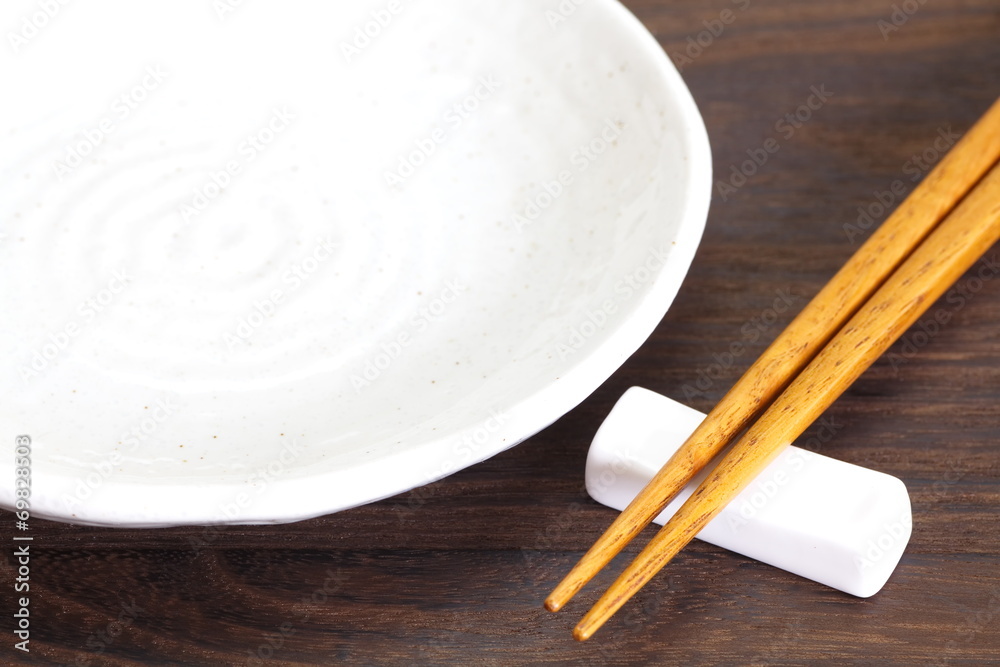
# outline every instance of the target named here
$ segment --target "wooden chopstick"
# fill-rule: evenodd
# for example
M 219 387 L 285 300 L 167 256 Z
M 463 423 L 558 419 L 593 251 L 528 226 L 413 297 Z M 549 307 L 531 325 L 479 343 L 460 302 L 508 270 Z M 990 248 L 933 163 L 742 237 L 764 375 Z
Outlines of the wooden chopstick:
M 655 574 L 827 408 L 965 272 L 1000 238 L 1000 164 L 996 165 L 900 267 L 764 413 L 598 601 L 573 631 L 577 639 L 588 639 L 617 609 Z
M 676 494 L 772 401 L 954 207 L 1000 158 L 1000 103 L 999 99 L 897 208 L 739 380 L 640 493 L 617 518 L 545 600 L 546 609 L 557 611 L 659 514 Z

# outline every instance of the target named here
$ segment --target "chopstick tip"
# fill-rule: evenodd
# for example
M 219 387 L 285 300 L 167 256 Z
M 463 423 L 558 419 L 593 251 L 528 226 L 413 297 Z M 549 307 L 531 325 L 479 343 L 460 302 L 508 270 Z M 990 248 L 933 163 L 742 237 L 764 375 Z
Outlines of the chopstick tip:
M 591 637 L 593 633 L 593 629 L 584 628 L 582 623 L 574 628 L 573 632 L 573 636 L 575 640 L 582 642 L 587 640 Z
M 557 612 L 562 608 L 563 604 L 562 600 L 557 599 L 550 595 L 544 602 L 544 606 L 548 611 L 553 612 Z

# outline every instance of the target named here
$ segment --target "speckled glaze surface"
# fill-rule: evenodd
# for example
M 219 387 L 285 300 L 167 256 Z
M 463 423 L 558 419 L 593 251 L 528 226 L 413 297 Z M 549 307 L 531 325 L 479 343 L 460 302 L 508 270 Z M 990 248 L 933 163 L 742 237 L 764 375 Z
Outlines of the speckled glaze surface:
M 522 441 L 577 405 L 633 353 L 663 317 L 681 283 L 700 239 L 709 203 L 710 153 L 702 121 L 681 79 L 654 39 L 616 2 L 351 2 L 215 3 L 193 0 L 156 4 L 96 0 L 65 6 L 31 37 L 0 53 L 0 87 L 7 92 L 0 113 L 3 237 L 0 250 L 2 292 L 0 418 L 3 442 L 32 436 L 32 514 L 71 522 L 135 526 L 295 521 L 383 498 L 445 476 Z M 0 504 L 13 506 L 13 460 L 0 459 Z M 37 5 L 17 0 L 27 16 Z

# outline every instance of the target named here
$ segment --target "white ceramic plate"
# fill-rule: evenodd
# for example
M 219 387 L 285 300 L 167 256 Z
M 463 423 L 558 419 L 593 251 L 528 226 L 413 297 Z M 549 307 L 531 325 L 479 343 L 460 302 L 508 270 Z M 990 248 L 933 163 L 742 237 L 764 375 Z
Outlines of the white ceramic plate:
M 661 320 L 681 284 L 701 236 L 710 195 L 710 154 L 703 123 L 681 79 L 653 38 L 622 6 L 610 0 L 576 2 L 422 0 L 337 3 L 303 0 L 278 3 L 190 0 L 161 3 L 103 0 L 66 4 L 48 16 L 31 0 L 4 3 L 3 24 L 15 34 L 0 54 L 0 175 L 3 382 L 0 388 L 0 441 L 12 446 L 21 433 L 32 437 L 32 514 L 80 523 L 143 526 L 296 521 L 397 494 L 492 456 L 539 431 L 583 400 L 633 353 Z M 13 459 L 0 460 L 2 506 L 14 504 Z

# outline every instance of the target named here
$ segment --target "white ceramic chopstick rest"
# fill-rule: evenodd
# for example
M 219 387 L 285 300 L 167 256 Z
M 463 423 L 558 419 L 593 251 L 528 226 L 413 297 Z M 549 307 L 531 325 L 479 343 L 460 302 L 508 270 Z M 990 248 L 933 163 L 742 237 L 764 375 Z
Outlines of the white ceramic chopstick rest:
M 698 534 L 697 538 L 856 596 L 869 597 L 880 590 L 896 567 L 909 540 L 912 524 L 909 497 L 904 484 L 895 477 L 790 446 L 708 525 Z M 589 494 L 597 501 L 620 511 L 629 503 L 701 422 L 705 415 L 668 398 L 636 386 L 623 394 L 596 434 L 587 459 L 586 484 Z M 684 502 L 709 471 L 711 464 L 676 497 L 654 521 L 662 525 Z

